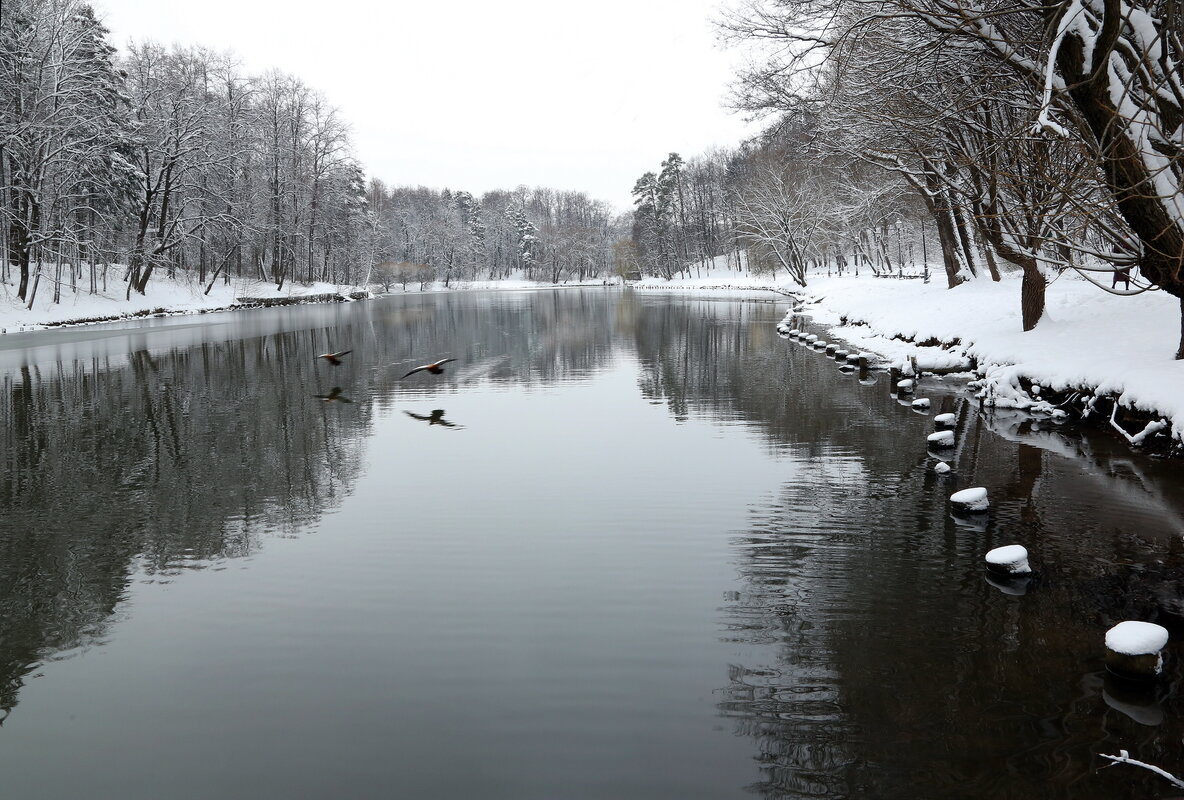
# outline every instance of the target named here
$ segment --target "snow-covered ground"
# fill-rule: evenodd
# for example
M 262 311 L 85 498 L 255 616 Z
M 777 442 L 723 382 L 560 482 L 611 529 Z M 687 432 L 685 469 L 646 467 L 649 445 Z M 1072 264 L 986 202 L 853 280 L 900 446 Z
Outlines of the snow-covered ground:
M 739 258 L 735 256 L 720 256 L 700 262 L 689 270 L 689 276 L 681 274 L 669 280 L 651 277 L 630 283 L 635 289 L 699 290 L 769 290 L 783 292 L 798 289 L 783 273 L 776 275 L 750 273 L 745 266 L 745 260 L 742 254 Z
M 1100 395 L 1116 396 L 1121 405 L 1164 415 L 1178 434 L 1184 427 L 1184 362 L 1174 360 L 1180 329 L 1179 300 L 1160 291 L 1125 297 L 1108 294 L 1075 275 L 1065 274 L 1048 286 L 1046 315 L 1032 332 L 1022 332 L 1020 316 L 1020 282 L 1018 276 L 1006 276 L 1003 281 L 974 280 L 950 291 L 940 276 L 928 285 L 918 280 L 878 279 L 870 276 L 816 277 L 801 294 L 806 301 L 805 312 L 830 328 L 830 334 L 897 362 L 916 356 L 921 366 L 951 364 L 965 356 L 974 357 L 986 373 L 997 404 L 1021 406 L 1035 400 L 1018 388 L 1021 376 L 1048 390 L 1089 389 Z M 958 345 L 947 348 L 917 345 L 931 339 Z

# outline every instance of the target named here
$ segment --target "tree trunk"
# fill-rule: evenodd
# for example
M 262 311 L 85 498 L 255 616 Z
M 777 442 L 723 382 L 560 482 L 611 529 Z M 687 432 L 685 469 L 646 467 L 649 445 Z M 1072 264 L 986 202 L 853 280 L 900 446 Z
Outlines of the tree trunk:
M 976 267 L 971 239 L 962 209 L 957 204 L 951 201 L 949 206 L 954 223 L 965 258 L 965 263 L 972 277 L 978 277 L 978 271 Z
M 1031 266 L 1024 265 L 1021 292 L 1022 325 L 1024 331 L 1029 331 L 1035 328 L 1042 316 L 1045 305 L 1045 296 L 1047 281 L 1034 262 Z
M 1181 315 L 1181 336 L 1177 352 L 1175 356 L 1175 360 L 1184 360 L 1184 297 L 1180 297 Z

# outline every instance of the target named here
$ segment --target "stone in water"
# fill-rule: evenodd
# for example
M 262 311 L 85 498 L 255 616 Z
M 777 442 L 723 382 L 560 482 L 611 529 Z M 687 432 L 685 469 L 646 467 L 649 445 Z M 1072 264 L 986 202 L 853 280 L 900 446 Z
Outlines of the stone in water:
M 980 486 L 959 491 L 950 496 L 950 502 L 954 505 L 956 510 L 978 513 L 987 511 L 989 507 L 988 491 Z
M 953 431 L 939 431 L 927 436 L 928 447 L 937 448 L 951 448 L 955 446 L 955 439 Z
M 1008 545 L 991 550 L 986 554 L 985 559 L 989 569 L 994 572 L 1002 574 L 1015 575 L 1028 574 L 1032 571 L 1027 559 L 1029 552 L 1021 545 Z

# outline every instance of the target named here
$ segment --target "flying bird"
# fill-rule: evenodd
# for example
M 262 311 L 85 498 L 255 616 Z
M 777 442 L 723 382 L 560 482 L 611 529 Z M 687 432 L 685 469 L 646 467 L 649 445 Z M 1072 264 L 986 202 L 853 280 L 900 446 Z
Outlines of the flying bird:
M 457 427 L 456 424 L 447 421 L 443 419 L 444 409 L 436 409 L 431 412 L 430 416 L 426 416 L 408 411 L 404 411 L 405 414 L 415 419 L 428 422 L 429 425 L 441 425 L 447 427 Z
M 311 395 L 315 398 L 321 399 L 326 403 L 337 402 L 348 403 L 352 403 L 352 400 L 341 395 L 342 390 L 341 387 L 333 387 L 328 394 L 317 394 Z
M 400 380 L 421 371 L 427 371 L 435 375 L 443 373 L 443 365 L 456 360 L 455 358 L 446 358 L 436 362 L 420 366 L 413 369 L 403 375 Z
M 317 358 L 324 359 L 334 366 L 339 366 L 342 362 L 340 358 L 352 352 L 352 350 L 347 350 L 334 353 L 329 353 L 318 355 Z

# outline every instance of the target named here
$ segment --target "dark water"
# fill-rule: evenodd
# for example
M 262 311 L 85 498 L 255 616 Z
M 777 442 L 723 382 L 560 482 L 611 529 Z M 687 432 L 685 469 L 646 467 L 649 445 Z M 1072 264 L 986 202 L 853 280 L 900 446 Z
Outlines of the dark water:
M 895 402 L 883 377 L 866 386 L 821 356 L 775 336 L 782 303 L 574 289 L 558 292 L 425 295 L 374 302 L 153 321 L 128 329 L 90 328 L 0 337 L 0 760 L 0 796 L 15 798 L 840 798 L 1128 798 L 1168 796 L 1168 783 L 1130 765 L 1104 769 L 1098 754 L 1127 749 L 1135 757 L 1184 773 L 1180 654 L 1184 633 L 1184 497 L 1178 468 L 1018 416 L 983 416 L 941 382 L 922 387 L 935 409 L 960 414 L 954 478 L 935 477 L 923 444 L 932 420 Z M 1132 693 L 1104 676 L 1101 639 L 1107 627 L 1125 618 L 1158 621 L 1173 632 L 1165 677 L 1153 690 Z M 1021 595 L 986 582 L 980 560 L 992 546 L 1025 543 L 1042 577 Z M 948 493 L 970 484 L 989 487 L 995 508 L 984 522 L 966 524 L 948 515 Z M 457 357 L 444 376 L 397 377 L 425 358 Z M 340 368 L 313 359 L 320 352 L 353 348 Z

